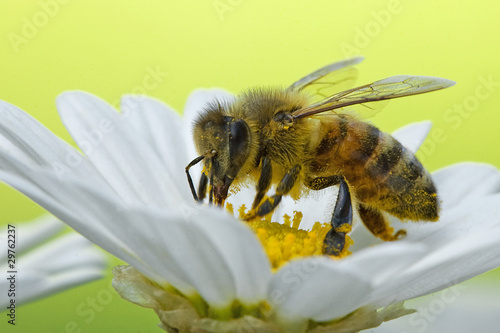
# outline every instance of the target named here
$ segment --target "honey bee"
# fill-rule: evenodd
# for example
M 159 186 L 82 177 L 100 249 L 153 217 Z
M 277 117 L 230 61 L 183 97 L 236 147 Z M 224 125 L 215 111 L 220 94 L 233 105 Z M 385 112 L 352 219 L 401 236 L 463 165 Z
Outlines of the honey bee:
M 215 101 L 209 104 L 194 122 L 193 137 L 199 156 L 188 164 L 186 172 L 191 191 L 196 202 L 204 200 L 208 191 L 210 204 L 223 205 L 231 185 L 249 179 L 256 184 L 256 195 L 250 210 L 243 219 L 248 221 L 272 213 L 285 194 L 296 198 L 305 190 L 318 190 L 338 185 L 339 191 L 331 220 L 332 228 L 324 239 L 323 253 L 337 257 L 346 245 L 346 233 L 351 230 L 354 206 L 365 226 L 376 236 L 385 241 L 395 240 L 405 235 L 405 229 L 395 232 L 382 212 L 386 212 L 404 220 L 437 221 L 439 216 L 439 203 L 435 186 L 430 175 L 411 151 L 395 139 L 362 119 L 378 112 L 384 105 L 384 100 L 424 93 L 452 86 L 456 82 L 434 77 L 398 75 L 346 90 L 346 86 L 351 86 L 357 74 L 355 67 L 363 58 L 353 58 L 326 66 L 304 77 L 285 89 L 251 89 L 243 93 L 233 102 Z M 196 192 L 188 169 L 201 161 L 205 166 Z M 277 186 L 274 195 L 265 196 L 271 185 Z

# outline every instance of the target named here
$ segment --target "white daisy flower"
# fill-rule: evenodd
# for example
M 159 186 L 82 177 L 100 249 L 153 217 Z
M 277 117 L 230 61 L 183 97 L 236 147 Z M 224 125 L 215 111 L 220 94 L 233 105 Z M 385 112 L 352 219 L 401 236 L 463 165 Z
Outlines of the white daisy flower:
M 102 278 L 106 263 L 105 255 L 86 239 L 73 232 L 52 238 L 66 226 L 52 216 L 44 216 L 29 222 L 17 223 L 12 223 L 0 232 L 0 239 L 5 242 L 0 253 L 1 271 L 5 273 L 7 277 L 0 280 L 0 308 L 9 310 L 25 303 L 31 301 Z
M 352 231 L 353 254 L 339 261 L 319 255 L 325 228 L 313 226 L 311 232 L 265 222 L 252 228 L 219 209 L 194 203 L 185 178 L 184 168 L 195 155 L 190 136 L 190 121 L 208 100 L 233 97 L 222 90 L 196 91 L 189 99 L 183 120 L 169 107 L 153 99 L 137 96 L 124 96 L 120 114 L 105 102 L 88 93 L 68 92 L 58 97 L 57 104 L 62 120 L 83 154 L 59 139 L 21 110 L 5 102 L 0 103 L 0 179 L 21 191 L 89 239 L 130 265 L 117 267 L 113 284 L 121 296 L 135 303 L 156 310 L 164 330 L 185 332 L 354 332 L 379 325 L 383 322 L 413 312 L 402 307 L 402 301 L 442 289 L 500 265 L 500 223 L 495 220 L 500 212 L 500 172 L 491 166 L 471 163 L 455 165 L 436 172 L 433 177 L 443 202 L 440 222 L 425 224 L 404 224 L 409 234 L 404 240 L 380 244 L 360 227 Z M 409 148 L 416 150 L 430 128 L 430 123 L 418 123 L 400 130 L 394 135 Z M 241 190 L 242 201 L 248 205 L 253 198 Z M 291 212 L 284 201 L 281 208 Z

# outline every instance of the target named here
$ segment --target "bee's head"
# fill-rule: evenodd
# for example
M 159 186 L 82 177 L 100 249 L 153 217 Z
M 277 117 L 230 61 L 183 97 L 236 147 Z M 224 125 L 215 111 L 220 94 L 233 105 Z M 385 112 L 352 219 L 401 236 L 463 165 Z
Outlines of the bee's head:
M 196 120 L 194 124 L 193 135 L 196 148 L 198 152 L 203 158 L 205 165 L 205 175 L 212 181 L 214 198 L 216 204 L 222 204 L 226 198 L 229 187 L 240 171 L 245 170 L 252 164 L 252 155 L 256 155 L 252 151 L 252 134 L 249 126 L 245 120 L 226 115 L 227 114 L 219 103 L 211 106 L 202 114 Z

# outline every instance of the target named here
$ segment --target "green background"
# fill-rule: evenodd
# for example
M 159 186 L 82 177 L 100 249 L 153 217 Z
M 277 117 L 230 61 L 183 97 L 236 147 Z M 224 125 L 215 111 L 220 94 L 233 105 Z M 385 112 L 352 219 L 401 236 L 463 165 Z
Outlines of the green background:
M 398 74 L 439 76 L 457 81 L 457 86 L 440 92 L 392 101 L 372 122 L 389 132 L 410 122 L 431 119 L 434 127 L 419 156 L 431 171 L 464 160 L 487 162 L 500 167 L 498 124 L 500 117 L 497 107 L 500 103 L 500 65 L 498 2 L 384 0 L 380 1 L 262 1 L 254 0 L 128 1 L 67 0 L 11 1 L 1 0 L 0 5 L 0 98 L 24 109 L 65 140 L 71 141 L 56 113 L 54 99 L 62 91 L 76 89 L 89 91 L 116 105 L 120 95 L 127 93 L 144 93 L 159 98 L 181 111 L 189 92 L 198 87 L 223 87 L 236 93 L 249 86 L 270 85 L 284 86 L 325 64 L 355 55 L 364 55 L 366 59 L 360 66 L 359 84 Z M 16 332 L 161 332 L 155 326 L 157 319 L 153 311 L 140 308 L 122 300 L 110 290 L 110 272 L 105 279 L 18 308 Z M 0 224 L 28 220 L 43 213 L 43 209 L 5 185 L 0 184 L 1 211 Z M 494 281 L 499 272 L 477 279 L 478 283 Z M 0 328 L 7 321 L 2 314 Z

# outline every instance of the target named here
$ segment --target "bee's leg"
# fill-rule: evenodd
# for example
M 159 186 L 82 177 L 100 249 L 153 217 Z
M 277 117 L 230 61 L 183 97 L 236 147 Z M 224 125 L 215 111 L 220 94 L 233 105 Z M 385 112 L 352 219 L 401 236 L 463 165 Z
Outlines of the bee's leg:
M 272 196 L 265 199 L 256 209 L 252 209 L 244 218 L 246 220 L 250 220 L 258 216 L 264 216 L 272 212 L 275 208 L 280 202 L 283 195 L 285 195 L 292 189 L 294 184 L 298 177 L 301 167 L 300 165 L 296 165 L 287 172 L 278 185 L 276 190 L 276 194 Z
M 325 237 L 323 245 L 323 253 L 329 255 L 339 256 L 344 248 L 346 241 L 346 234 L 351 230 L 353 215 L 352 203 L 349 188 L 343 177 L 340 177 L 339 191 L 331 222 L 332 227 Z
M 359 204 L 359 208 L 358 211 L 361 219 L 365 225 L 370 231 L 373 235 L 385 241 L 393 241 L 401 238 L 406 235 L 406 231 L 402 229 L 394 233 L 394 229 L 391 227 L 389 223 L 379 210 L 375 208 L 369 207 L 363 204 Z
M 202 172 L 199 183 L 198 190 L 198 201 L 203 201 L 206 195 L 208 182 L 209 179 L 207 175 L 203 172 Z
M 272 175 L 272 170 L 271 161 L 269 157 L 265 156 L 261 161 L 261 173 L 256 187 L 257 193 L 253 202 L 252 207 L 253 211 L 257 207 L 262 200 L 266 192 L 269 188 L 271 183 Z
M 195 189 L 193 183 L 192 179 L 189 173 L 189 169 L 204 159 L 204 156 L 202 155 L 200 156 L 199 156 L 190 162 L 185 168 L 186 176 L 187 174 L 188 183 L 190 187 L 191 192 L 195 201 L 199 201 L 199 199 Z
M 325 177 L 321 177 L 311 178 L 307 179 L 305 183 L 308 188 L 315 190 L 319 190 L 336 185 L 340 184 L 340 183 L 343 179 L 343 177 L 338 175 L 334 175 L 334 176 Z

